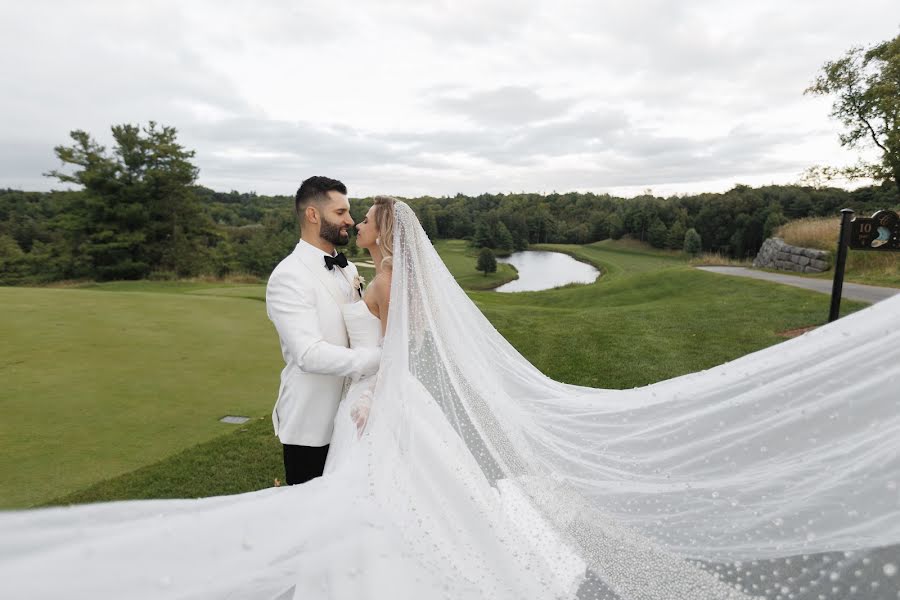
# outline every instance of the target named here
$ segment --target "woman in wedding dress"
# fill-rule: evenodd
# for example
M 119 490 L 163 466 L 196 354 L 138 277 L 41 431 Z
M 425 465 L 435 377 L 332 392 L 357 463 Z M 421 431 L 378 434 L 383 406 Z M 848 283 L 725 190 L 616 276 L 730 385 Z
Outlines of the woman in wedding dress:
M 600 390 L 558 383 L 544 376 L 500 336 L 451 277 L 407 204 L 383 199 L 360 226 L 361 240 L 380 254 L 379 271 L 364 300 L 344 309 L 351 344 L 384 344 L 379 374 L 353 383 L 338 411 L 325 475 L 306 484 L 231 496 L 191 500 L 134 501 L 0 514 L 0 597 L 21 598 L 541 598 L 706 599 L 755 597 L 781 599 L 897 598 L 900 532 L 900 298 L 886 301 L 802 336 L 713 369 L 630 390 Z
M 393 226 L 394 214 L 392 197 L 377 197 L 363 220 L 357 226 L 357 246 L 368 251 L 375 266 L 376 275 L 365 290 L 362 301 L 341 305 L 351 347 L 355 348 L 380 345 L 388 318 L 393 250 Z M 326 461 L 325 473 L 333 472 L 345 459 L 356 440 L 362 433 L 370 410 L 376 375 L 353 378 L 337 411 L 329 454 Z

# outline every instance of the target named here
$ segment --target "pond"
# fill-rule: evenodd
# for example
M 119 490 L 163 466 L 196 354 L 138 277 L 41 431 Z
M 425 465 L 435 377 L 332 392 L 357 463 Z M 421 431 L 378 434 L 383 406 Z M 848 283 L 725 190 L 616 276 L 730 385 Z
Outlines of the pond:
M 549 289 L 573 283 L 592 283 L 599 277 L 600 273 L 596 268 L 588 264 L 580 262 L 569 256 L 558 252 L 538 251 L 524 251 L 515 253 L 505 258 L 497 258 L 498 262 L 509 264 L 517 269 L 519 278 L 496 288 L 498 292 L 538 291 Z

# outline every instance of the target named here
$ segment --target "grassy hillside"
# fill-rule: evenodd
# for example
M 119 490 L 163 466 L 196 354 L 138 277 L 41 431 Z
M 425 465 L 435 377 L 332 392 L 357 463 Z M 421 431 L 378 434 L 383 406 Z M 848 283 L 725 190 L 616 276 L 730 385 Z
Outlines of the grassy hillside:
M 828 296 L 760 281 L 726 277 L 689 268 L 683 257 L 612 242 L 603 242 L 586 246 L 546 246 L 542 248 L 564 251 L 601 269 L 604 275 L 593 285 L 567 287 L 548 291 L 511 294 L 481 293 L 470 294 L 498 329 L 528 358 L 551 377 L 571 383 L 606 388 L 634 387 L 714 366 L 783 340 L 781 331 L 824 323 L 828 317 Z M 841 307 L 847 311 L 858 310 L 863 304 L 851 303 Z

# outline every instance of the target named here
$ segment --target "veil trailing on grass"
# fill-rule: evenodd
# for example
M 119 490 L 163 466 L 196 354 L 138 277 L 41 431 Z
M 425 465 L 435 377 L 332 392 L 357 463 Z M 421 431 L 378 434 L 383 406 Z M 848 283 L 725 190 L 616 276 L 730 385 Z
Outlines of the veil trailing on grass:
M 577 591 L 579 597 L 692 599 L 758 596 L 769 598 L 896 598 L 900 575 L 900 318 L 900 298 L 887 301 L 805 335 L 713 369 L 630 390 L 599 390 L 563 384 L 543 376 L 496 331 L 449 274 L 408 206 L 397 203 L 391 307 L 382 366 L 370 423 L 372 439 L 387 442 L 375 452 L 392 458 L 373 464 L 370 476 L 375 495 L 389 499 L 409 540 L 425 540 L 419 554 L 444 557 L 436 568 L 464 577 L 488 576 L 496 551 L 480 543 L 479 525 L 496 527 L 497 517 L 474 514 L 494 509 L 489 503 L 478 509 L 446 494 L 473 479 L 483 478 L 500 499 L 509 525 L 520 537 L 504 532 L 521 562 L 558 594 Z M 459 463 L 438 468 L 428 462 L 434 439 L 409 416 L 433 402 L 460 442 Z
M 830 600 L 897 598 L 900 573 L 900 296 L 799 337 L 710 370 L 631 390 L 600 390 L 558 383 L 541 374 L 500 335 L 454 281 L 406 203 L 397 202 L 390 315 L 368 423 L 361 438 L 342 450 L 341 467 L 304 485 L 215 498 L 127 502 L 0 514 L 0 596 L 37 598 L 452 598 L 682 600 L 749 598 Z

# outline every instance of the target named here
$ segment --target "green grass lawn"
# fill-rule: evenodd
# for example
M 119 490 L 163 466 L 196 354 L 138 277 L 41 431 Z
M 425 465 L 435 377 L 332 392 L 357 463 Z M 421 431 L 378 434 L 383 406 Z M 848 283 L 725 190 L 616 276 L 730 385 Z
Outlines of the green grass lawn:
M 615 241 L 607 240 L 584 246 L 560 244 L 547 244 L 533 245 L 531 249 L 563 252 L 579 260 L 593 264 L 599 268 L 606 281 L 625 275 L 632 276 L 642 273 L 676 267 L 683 267 L 687 265 L 685 255 L 675 252 L 656 250 L 645 244 L 628 240 Z
M 0 288 L 0 336 L 4 342 L 0 348 L 0 412 L 0 443 L 5 451 L 0 456 L 0 507 L 25 506 L 38 503 L 156 461 L 233 430 L 217 420 L 227 414 L 261 416 L 270 410 L 277 391 L 280 356 L 277 339 L 260 301 L 189 293 L 116 292 L 70 289 Z
M 281 476 L 280 449 L 267 418 L 277 391 L 281 363 L 276 335 L 264 312 L 264 286 L 208 283 L 121 282 L 91 285 L 88 289 L 1 288 L 0 333 L 13 343 L 0 347 L 0 370 L 5 384 L 0 391 L 0 438 L 6 451 L 0 461 L 0 507 L 136 498 L 193 497 L 260 489 Z M 828 313 L 828 296 L 754 280 L 726 277 L 691 269 L 681 255 L 650 250 L 627 242 L 604 242 L 587 246 L 540 246 L 565 252 L 598 266 L 604 274 L 596 283 L 539 292 L 509 294 L 470 290 L 470 295 L 504 336 L 547 375 L 567 382 L 606 388 L 632 387 L 713 366 L 781 341 L 780 331 L 823 323 Z M 437 248 L 453 273 L 468 290 L 508 280 L 514 272 L 484 276 L 475 270 L 476 258 L 463 241 L 439 241 Z M 216 420 L 226 414 L 241 414 L 256 418 L 245 426 L 228 426 Z M 843 302 L 845 312 L 860 309 L 861 303 Z

